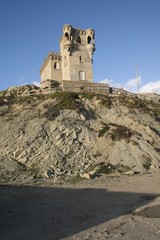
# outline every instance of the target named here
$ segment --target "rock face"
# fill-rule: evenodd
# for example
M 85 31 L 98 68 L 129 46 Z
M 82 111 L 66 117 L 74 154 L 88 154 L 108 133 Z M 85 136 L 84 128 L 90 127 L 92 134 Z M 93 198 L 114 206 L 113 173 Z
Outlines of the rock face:
M 84 174 L 93 171 L 99 174 L 104 173 L 118 172 L 130 174 L 139 172 L 143 173 L 154 168 L 159 168 L 160 164 L 160 130 L 159 126 L 160 122 L 160 105 L 146 102 L 135 97 L 119 96 L 105 96 L 92 94 L 64 93 L 53 93 L 55 94 L 13 98 L 12 101 L 6 101 L 6 97 L 1 94 L 0 103 L 0 160 L 0 179 L 2 180 L 8 176 L 8 178 L 14 178 L 16 172 L 17 176 L 25 176 L 53 178 L 67 178 L 75 176 L 84 176 Z

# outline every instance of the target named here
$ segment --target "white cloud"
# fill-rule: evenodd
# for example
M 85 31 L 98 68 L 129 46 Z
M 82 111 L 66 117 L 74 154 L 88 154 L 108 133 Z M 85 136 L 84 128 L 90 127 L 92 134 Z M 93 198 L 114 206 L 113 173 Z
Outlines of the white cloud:
M 150 82 L 146 84 L 140 88 L 140 93 L 156 93 L 160 94 L 160 79 L 159 81 L 151 82 Z
M 122 88 L 127 91 L 135 93 L 138 93 L 138 86 L 139 88 L 140 93 L 155 93 L 160 94 L 160 80 L 152 82 L 149 82 L 141 86 L 140 86 L 142 81 L 140 75 L 138 78 L 139 82 L 139 86 L 136 78 L 130 79 L 122 86 L 122 84 L 118 83 L 111 79 L 105 79 L 100 81 L 99 83 L 106 83 L 110 85 L 112 87 L 118 88 Z
M 139 88 L 138 84 L 140 85 L 141 81 L 141 77 L 139 75 L 138 79 L 138 83 L 137 81 L 137 79 L 136 78 L 132 79 L 130 79 L 125 83 L 124 88 L 126 90 L 130 92 L 136 92 L 134 93 L 138 92 L 138 86 Z
M 160 94 L 160 79 L 159 81 L 151 82 L 149 82 L 139 88 L 139 92 L 142 93 L 156 93 Z M 131 79 L 127 81 L 124 87 L 125 90 L 136 93 L 138 92 L 138 85 L 136 77 L 135 79 Z M 141 83 L 141 78 L 139 75 L 139 86 Z
M 103 80 L 102 80 L 98 83 L 104 83 L 111 84 L 109 83 L 113 80 L 105 79 Z
M 133 79 L 131 79 L 126 82 L 126 86 L 131 87 L 136 87 L 137 85 L 137 79 L 135 78 Z M 141 78 L 139 75 L 138 80 L 140 84 L 141 82 Z
M 109 84 L 109 86 L 117 88 L 122 88 L 122 84 L 118 83 L 111 79 L 106 79 L 108 78 L 105 79 L 100 81 L 99 83 L 105 83 Z
M 40 87 L 40 82 L 35 81 L 34 80 L 32 84 L 37 86 Z

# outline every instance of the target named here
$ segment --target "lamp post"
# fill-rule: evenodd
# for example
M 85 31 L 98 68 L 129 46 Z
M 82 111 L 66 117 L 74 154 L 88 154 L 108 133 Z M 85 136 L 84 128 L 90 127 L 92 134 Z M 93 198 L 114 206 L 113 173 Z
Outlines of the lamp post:
M 138 69 L 138 64 L 136 64 L 136 76 L 137 84 L 138 92 L 138 96 L 139 98 L 140 90 L 139 82 Z

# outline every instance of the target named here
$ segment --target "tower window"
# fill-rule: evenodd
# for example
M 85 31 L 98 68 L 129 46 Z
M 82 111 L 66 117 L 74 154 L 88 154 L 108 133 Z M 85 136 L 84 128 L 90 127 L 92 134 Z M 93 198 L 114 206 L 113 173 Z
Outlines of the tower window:
M 81 43 L 81 39 L 79 35 L 78 37 L 77 39 L 77 43 L 81 44 L 79 43 Z
M 79 80 L 85 80 L 85 72 L 81 71 L 79 71 Z
M 55 62 L 54 65 L 54 69 L 57 69 L 57 62 Z
M 89 35 L 87 38 L 87 43 L 90 44 L 92 39 L 91 38 Z
M 82 61 L 82 57 L 80 55 L 79 58 L 80 64 Z
M 54 62 L 54 69 L 59 69 L 59 63 L 58 62 Z
M 68 40 L 69 38 L 69 36 L 67 32 L 66 31 L 65 36 Z

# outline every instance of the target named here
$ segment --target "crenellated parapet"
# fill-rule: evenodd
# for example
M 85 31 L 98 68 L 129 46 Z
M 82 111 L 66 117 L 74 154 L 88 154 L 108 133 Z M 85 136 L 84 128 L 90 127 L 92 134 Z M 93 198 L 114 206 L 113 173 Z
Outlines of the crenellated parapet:
M 63 35 L 60 41 L 60 44 L 63 45 L 63 49 L 67 50 L 70 54 L 75 50 L 75 45 L 80 45 L 85 46 L 85 48 L 87 49 L 91 62 L 93 58 L 93 54 L 95 50 L 95 45 L 94 41 L 95 37 L 95 31 L 91 28 L 86 29 L 88 30 L 76 29 L 71 26 L 72 25 L 66 24 L 63 28 Z
M 55 61 L 61 61 L 61 57 L 59 53 L 53 52 L 50 51 L 47 57 L 44 61 L 40 70 L 40 72 L 41 74 L 46 67 L 49 62 L 50 61 L 54 60 Z

